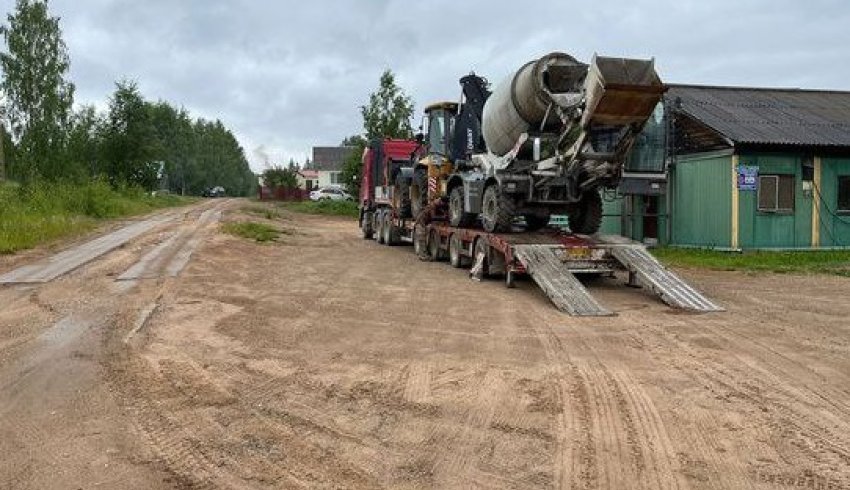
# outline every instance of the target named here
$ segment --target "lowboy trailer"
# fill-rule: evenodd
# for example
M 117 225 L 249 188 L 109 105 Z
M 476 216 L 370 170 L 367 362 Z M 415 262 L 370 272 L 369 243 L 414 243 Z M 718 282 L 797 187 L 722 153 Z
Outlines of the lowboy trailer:
M 574 316 L 609 316 L 615 314 L 595 299 L 577 276 L 584 275 L 612 275 L 619 271 L 628 274 L 628 286 L 645 288 L 671 307 L 694 312 L 715 312 L 724 310 L 655 259 L 644 245 L 619 236 L 572 234 L 556 228 L 547 228 L 537 231 L 523 231 L 519 225 L 509 233 L 489 233 L 480 228 L 460 228 L 450 226 L 446 217 L 438 212 L 445 209 L 445 204 L 438 201 L 432 204 L 431 220 L 426 221 L 400 218 L 391 207 L 385 207 L 376 214 L 372 224 L 373 234 L 379 243 L 391 246 L 408 243 L 414 245 L 414 250 L 421 259 L 431 261 L 448 261 L 454 268 L 471 268 L 473 276 L 480 278 L 502 277 L 508 287 L 513 287 L 517 276 L 529 275 L 559 310 Z

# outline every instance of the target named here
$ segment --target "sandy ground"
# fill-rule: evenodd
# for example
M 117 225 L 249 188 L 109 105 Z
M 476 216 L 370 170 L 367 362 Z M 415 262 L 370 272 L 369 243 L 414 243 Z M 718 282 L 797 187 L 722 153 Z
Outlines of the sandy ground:
M 220 233 L 216 222 L 198 222 L 202 212 L 217 204 L 226 208 L 223 220 L 247 219 L 239 200 L 195 205 L 181 220 L 156 230 L 49 284 L 0 288 L 0 489 L 137 488 L 536 488 L 850 489 L 850 280 L 831 277 L 681 272 L 728 312 L 696 316 L 673 311 L 648 294 L 607 279 L 589 283 L 594 294 L 618 316 L 578 320 L 558 312 L 529 280 L 510 291 L 499 280 L 477 283 L 445 264 L 418 262 L 409 247 L 388 248 L 359 239 L 353 222 L 340 219 L 287 214 L 273 223 L 288 232 L 275 244 L 261 245 Z M 115 279 L 175 235 L 196 250 L 179 278 L 155 268 L 134 282 Z M 0 261 L 0 274 L 22 260 Z

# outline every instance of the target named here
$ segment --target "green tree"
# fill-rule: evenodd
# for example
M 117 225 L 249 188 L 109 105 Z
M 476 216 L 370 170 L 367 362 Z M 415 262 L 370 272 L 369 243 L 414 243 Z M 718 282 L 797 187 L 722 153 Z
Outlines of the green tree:
M 285 168 L 277 166 L 272 166 L 263 172 L 262 177 L 265 185 L 271 188 L 281 188 L 292 189 L 297 188 L 298 184 L 296 171 L 290 168 Z
M 344 139 L 341 146 L 352 147 L 353 149 L 346 158 L 343 164 L 342 173 L 341 177 L 349 193 L 355 196 L 359 195 L 360 181 L 360 175 L 362 167 L 362 159 L 363 153 L 367 145 L 366 139 L 360 135 L 354 135 Z
M 87 176 L 95 176 L 103 172 L 102 163 L 103 138 L 105 123 L 103 116 L 99 114 L 94 106 L 87 105 L 74 112 L 69 130 L 65 155 L 68 167 L 77 171 L 76 178 L 83 178 Z
M 386 70 L 381 76 L 378 90 L 369 95 L 369 104 L 360 107 L 361 111 L 366 139 L 371 140 L 378 137 L 408 139 L 412 138 L 413 133 L 410 121 L 413 115 L 414 108 L 412 100 L 396 83 L 394 74 L 390 70 Z
M 413 139 L 413 133 L 410 121 L 414 112 L 414 106 L 412 100 L 396 83 L 394 74 L 389 70 L 385 70 L 381 76 L 378 89 L 369 95 L 369 104 L 360 107 L 363 120 L 364 136 L 356 135 L 346 138 L 343 142 L 343 146 L 352 146 L 354 150 L 345 161 L 343 168 L 342 179 L 351 195 L 359 195 L 363 151 L 367 147 L 367 142 L 377 138 Z
M 136 83 L 131 81 L 116 82 L 116 90 L 111 99 L 105 132 L 104 153 L 106 174 L 113 185 L 127 184 L 140 186 L 148 190 L 156 188 L 161 164 L 161 149 L 156 138 L 156 133 L 147 102 L 143 98 Z
M 6 112 L 17 149 L 16 156 L 16 176 L 27 180 L 39 177 L 55 179 L 65 176 L 69 171 L 64 164 L 64 152 L 73 101 L 74 85 L 65 79 L 70 66 L 67 48 L 63 40 L 58 18 L 50 15 L 47 0 L 18 0 L 14 11 L 7 16 L 8 24 L 0 27 L 8 51 L 0 52 L 0 65 L 4 76 L 0 86 L 6 98 Z

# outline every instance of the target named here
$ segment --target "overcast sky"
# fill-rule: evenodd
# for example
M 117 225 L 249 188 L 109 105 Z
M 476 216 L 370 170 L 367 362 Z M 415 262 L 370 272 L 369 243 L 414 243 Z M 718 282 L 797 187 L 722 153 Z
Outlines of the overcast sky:
M 384 69 L 393 69 L 398 82 L 416 102 L 417 120 L 423 105 L 436 99 L 458 99 L 458 78 L 472 70 L 496 83 L 530 59 L 552 51 L 565 51 L 587 62 L 594 52 L 611 56 L 654 57 L 665 82 L 850 89 L 850 2 L 843 0 L 693 0 L 662 1 L 634 0 L 520 2 L 512 0 L 451 1 L 365 0 L 358 1 L 184 0 L 51 0 L 51 11 L 60 16 L 72 63 L 71 78 L 77 87 L 77 101 L 105 107 L 115 79 L 136 79 L 146 97 L 185 106 L 196 116 L 221 119 L 235 132 L 255 170 L 263 169 L 264 152 L 274 162 L 303 161 L 313 145 L 336 145 L 345 137 L 362 131 L 358 107 L 365 103 Z M 5 11 L 12 10 L 14 0 L 0 0 Z

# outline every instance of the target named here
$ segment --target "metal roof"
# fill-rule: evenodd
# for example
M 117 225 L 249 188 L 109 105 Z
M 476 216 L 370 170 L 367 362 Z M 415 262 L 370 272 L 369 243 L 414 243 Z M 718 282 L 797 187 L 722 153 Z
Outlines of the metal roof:
M 313 147 L 313 159 L 312 168 L 318 171 L 341 171 L 348 156 L 354 149 L 354 147 L 346 146 L 339 146 L 335 147 Z
M 667 101 L 675 104 L 678 98 L 681 102 L 680 109 L 736 144 L 843 147 L 850 146 L 850 92 L 818 90 L 704 86 L 688 85 L 669 85 Z

